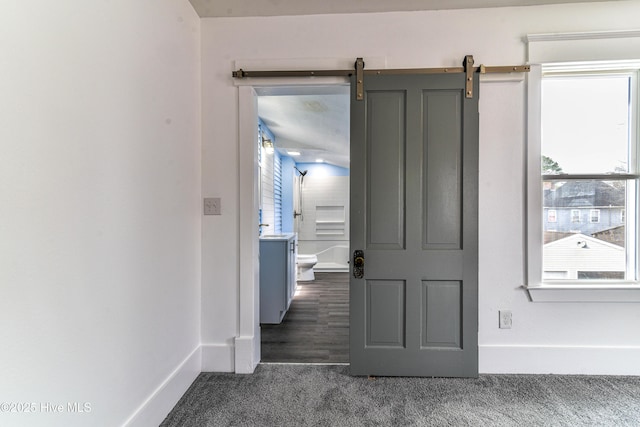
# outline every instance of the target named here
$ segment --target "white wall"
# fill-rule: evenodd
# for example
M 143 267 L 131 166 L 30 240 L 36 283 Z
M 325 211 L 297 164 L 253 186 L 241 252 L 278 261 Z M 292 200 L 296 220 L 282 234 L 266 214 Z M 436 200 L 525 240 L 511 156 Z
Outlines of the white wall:
M 157 425 L 199 372 L 201 216 L 200 185 L 200 21 L 187 0 L 57 1 L 0 1 L 0 326 L 0 402 L 35 402 L 37 414 L 0 413 L 1 425 L 93 426 L 140 425 Z M 67 402 L 89 403 L 89 413 L 68 413 Z M 40 404 L 63 405 L 63 414 L 53 414 Z
M 478 64 L 497 65 L 523 64 L 526 59 L 525 36 L 530 33 L 594 31 L 638 28 L 640 2 L 615 2 L 497 9 L 257 18 L 211 18 L 202 20 L 203 82 L 203 191 L 223 195 L 230 210 L 215 223 L 205 222 L 203 233 L 203 294 L 211 299 L 203 303 L 203 341 L 219 348 L 222 356 L 233 351 L 233 340 L 238 328 L 238 188 L 238 92 L 230 75 L 236 60 L 276 59 L 313 62 L 307 58 L 385 58 L 388 68 L 460 65 L 465 54 L 473 54 Z M 636 304 L 530 303 L 520 286 L 524 284 L 524 204 L 525 82 L 516 77 L 515 81 L 485 81 L 481 88 L 480 227 L 480 287 L 479 335 L 481 372 L 640 373 L 640 333 L 640 307 Z M 501 308 L 513 310 L 513 329 L 498 330 L 498 312 Z M 218 364 L 221 370 L 233 370 L 233 364 L 212 356 L 211 366 Z M 228 254 L 224 262 L 215 261 L 221 253 Z
M 303 215 L 297 218 L 299 253 L 306 254 L 315 254 L 336 245 L 349 245 L 349 176 L 324 176 L 310 174 L 304 177 L 302 188 L 302 209 Z M 322 224 L 317 222 L 322 220 L 339 221 L 343 222 L 332 224 Z

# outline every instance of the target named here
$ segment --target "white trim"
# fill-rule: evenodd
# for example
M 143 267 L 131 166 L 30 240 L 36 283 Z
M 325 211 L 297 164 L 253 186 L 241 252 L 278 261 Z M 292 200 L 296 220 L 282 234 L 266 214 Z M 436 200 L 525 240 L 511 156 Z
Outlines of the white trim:
M 159 425 L 188 389 L 201 372 L 201 347 L 199 344 L 149 396 L 138 408 L 124 423 L 123 425 L 127 427 Z
M 528 35 L 526 39 L 528 43 L 528 60 L 531 64 L 586 61 L 611 61 L 640 59 L 640 30 L 630 30 L 628 31 L 616 31 L 548 34 L 536 34 Z
M 238 149 L 239 169 L 239 259 L 244 261 L 239 263 L 238 328 L 236 343 L 241 345 L 235 347 L 234 366 L 239 367 L 243 373 L 253 372 L 260 359 L 259 298 L 259 259 L 258 224 L 259 198 L 258 181 L 259 173 L 257 141 L 258 137 L 258 129 L 257 100 L 255 90 L 250 86 L 238 87 L 239 105 L 239 140 Z
M 577 346 L 491 345 L 479 345 L 479 372 L 483 374 L 555 374 L 578 375 L 640 375 L 640 346 Z
M 210 353 L 203 348 L 203 370 L 233 372 L 236 367 L 238 373 L 252 373 L 260 360 L 259 293 L 259 259 L 258 220 L 259 199 L 257 186 L 258 166 L 258 159 L 255 141 L 257 137 L 257 91 L 263 92 L 275 87 L 318 88 L 348 84 L 345 78 L 320 78 L 234 79 L 234 84 L 238 87 L 239 113 L 238 121 L 239 153 L 239 209 L 240 213 L 239 228 L 240 237 L 239 242 L 240 270 L 238 330 L 238 334 L 235 340 L 237 347 L 229 346 L 231 352 L 230 361 L 222 349 L 218 348 L 221 364 L 214 363 L 215 359 L 209 357 Z M 254 61 L 263 65 L 260 69 L 292 69 L 309 68 L 308 60 L 297 64 L 297 60 L 285 61 L 260 61 Z M 327 68 L 327 62 L 318 61 L 314 63 L 314 69 Z M 236 61 L 236 65 L 241 65 L 248 70 L 251 61 Z M 379 67 L 379 59 L 366 59 L 369 63 L 373 62 L 373 66 Z
M 261 352 L 260 354 L 261 347 L 260 334 L 248 337 L 237 337 L 235 340 L 235 373 L 240 374 L 252 374 L 260 361 Z
M 343 85 L 348 83 L 348 78 L 344 77 L 303 77 L 281 78 L 266 78 L 252 78 L 234 79 L 234 86 L 241 87 L 249 86 L 255 89 L 263 87 L 270 87 L 272 88 L 282 86 L 290 87 L 301 86 L 307 86 L 311 85 L 320 86 L 328 84 L 335 85 Z
M 521 82 L 525 81 L 525 73 L 518 72 L 520 73 L 498 73 L 480 74 L 479 79 L 480 83 L 484 84 L 491 83 Z
M 543 249 L 542 232 L 543 221 L 542 216 L 542 180 L 539 163 L 531 159 L 541 159 L 541 84 L 544 65 L 532 64 L 528 79 L 528 108 L 527 113 L 528 121 L 526 178 L 527 184 L 527 205 L 526 209 L 527 221 L 527 258 L 526 262 L 527 276 L 527 283 L 524 287 L 527 291 L 531 301 L 542 302 L 640 302 L 640 286 L 633 282 L 620 282 L 613 284 L 592 282 L 587 286 L 583 282 L 571 284 L 564 282 L 542 282 L 542 253 Z M 557 39 L 539 36 L 540 40 L 550 41 L 561 40 L 592 40 L 585 35 L 573 37 L 558 35 Z M 546 46 L 540 50 L 546 52 L 555 52 L 556 43 L 551 46 Z M 637 256 L 632 253 L 631 260 L 626 264 L 635 268 Z M 614 37 L 614 34 L 609 34 L 608 39 L 627 40 L 623 37 Z M 640 43 L 640 31 L 632 33 Z M 559 62 L 556 57 L 552 62 Z M 640 50 L 636 59 L 640 57 Z M 634 283 L 629 286 L 625 283 Z M 532 35 L 530 40 L 535 39 Z M 588 33 L 594 35 L 599 33 Z
M 234 372 L 234 359 L 235 349 L 233 345 L 229 344 L 202 344 L 202 355 L 201 372 Z
M 532 302 L 598 302 L 635 303 L 640 302 L 640 286 L 631 284 L 627 285 L 616 284 L 616 285 L 597 284 L 591 285 L 578 284 L 572 285 L 567 283 L 567 281 L 559 282 L 558 280 L 557 284 L 525 287 Z
M 527 78 L 528 86 L 527 90 L 528 106 L 526 162 L 524 170 L 527 171 L 526 181 L 527 201 L 526 211 L 527 243 L 527 260 L 526 264 L 527 276 L 527 285 L 532 286 L 542 284 L 542 257 L 543 243 L 542 220 L 542 211 L 538 210 L 543 206 L 542 197 L 542 180 L 539 162 L 529 159 L 541 159 L 541 86 L 542 66 L 533 64 Z
M 615 31 L 585 32 L 563 33 L 554 33 L 532 34 L 527 35 L 527 42 L 540 42 L 553 41 L 576 40 L 589 40 L 612 39 L 620 39 L 640 37 L 640 30 L 617 30 Z
M 605 74 L 626 75 L 630 77 L 640 68 L 640 59 L 633 59 L 631 60 L 601 61 L 587 61 L 571 62 L 549 63 L 543 64 L 543 76 L 556 76 L 560 77 L 565 76 L 571 76 L 571 72 L 581 75 L 594 75 Z M 590 70 L 587 72 L 584 70 Z
M 635 280 L 640 281 L 640 215 L 637 204 L 640 199 L 640 184 L 636 181 L 627 185 L 626 207 L 625 207 L 627 240 L 631 241 L 634 232 L 636 239 L 636 246 L 629 249 L 628 254 L 627 265 L 629 269 L 627 274 L 630 278 L 635 272 Z M 633 113 L 630 124 L 630 133 L 629 138 L 637 143 L 631 145 L 631 149 L 629 161 L 629 170 L 634 173 L 640 173 L 640 153 L 638 153 L 640 146 L 640 70 L 637 70 L 634 78 L 631 79 L 631 97 L 630 101 L 633 106 L 632 111 Z M 634 199 L 636 203 L 629 203 L 629 199 Z

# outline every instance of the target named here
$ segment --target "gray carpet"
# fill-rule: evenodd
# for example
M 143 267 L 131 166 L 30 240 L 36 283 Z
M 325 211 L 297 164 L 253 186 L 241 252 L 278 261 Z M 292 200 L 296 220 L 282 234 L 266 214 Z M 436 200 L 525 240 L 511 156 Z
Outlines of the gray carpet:
M 483 375 L 478 379 L 406 378 L 376 378 L 350 377 L 346 366 L 291 365 L 260 365 L 253 375 L 202 373 L 160 426 L 428 426 L 640 426 L 640 377 L 524 375 Z

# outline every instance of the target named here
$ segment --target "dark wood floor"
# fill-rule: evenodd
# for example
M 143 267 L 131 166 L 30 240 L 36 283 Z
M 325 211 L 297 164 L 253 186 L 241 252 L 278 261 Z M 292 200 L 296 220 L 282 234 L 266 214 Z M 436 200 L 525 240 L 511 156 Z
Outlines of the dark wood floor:
M 280 325 L 261 325 L 262 355 L 262 362 L 317 363 L 349 363 L 349 304 L 348 300 L 349 286 L 349 273 L 315 273 L 316 281 L 298 282 L 298 292 Z

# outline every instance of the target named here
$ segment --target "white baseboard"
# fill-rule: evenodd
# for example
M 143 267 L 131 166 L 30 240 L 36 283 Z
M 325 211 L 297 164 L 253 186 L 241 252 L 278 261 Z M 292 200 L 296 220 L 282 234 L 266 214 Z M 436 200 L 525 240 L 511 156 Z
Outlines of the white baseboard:
M 235 349 L 233 345 L 203 344 L 196 347 L 185 359 L 166 379 L 138 408 L 123 425 L 127 427 L 145 427 L 160 424 L 201 372 L 234 372 L 234 365 Z M 253 352 L 253 340 L 250 340 L 250 347 Z
M 201 373 L 201 348 L 199 344 L 191 353 L 163 382 L 139 407 L 123 425 L 127 427 L 143 427 L 159 425 L 187 390 L 196 378 Z
M 640 347 L 564 346 L 520 346 L 480 345 L 479 350 L 479 373 L 512 374 L 559 374 L 592 375 L 640 375 Z
M 202 344 L 202 359 L 201 372 L 234 372 L 235 368 L 235 349 L 233 345 L 229 344 Z
M 237 337 L 235 340 L 235 372 L 239 374 L 252 374 L 260 361 L 260 344 L 261 346 L 259 335 L 253 335 L 255 336 Z

